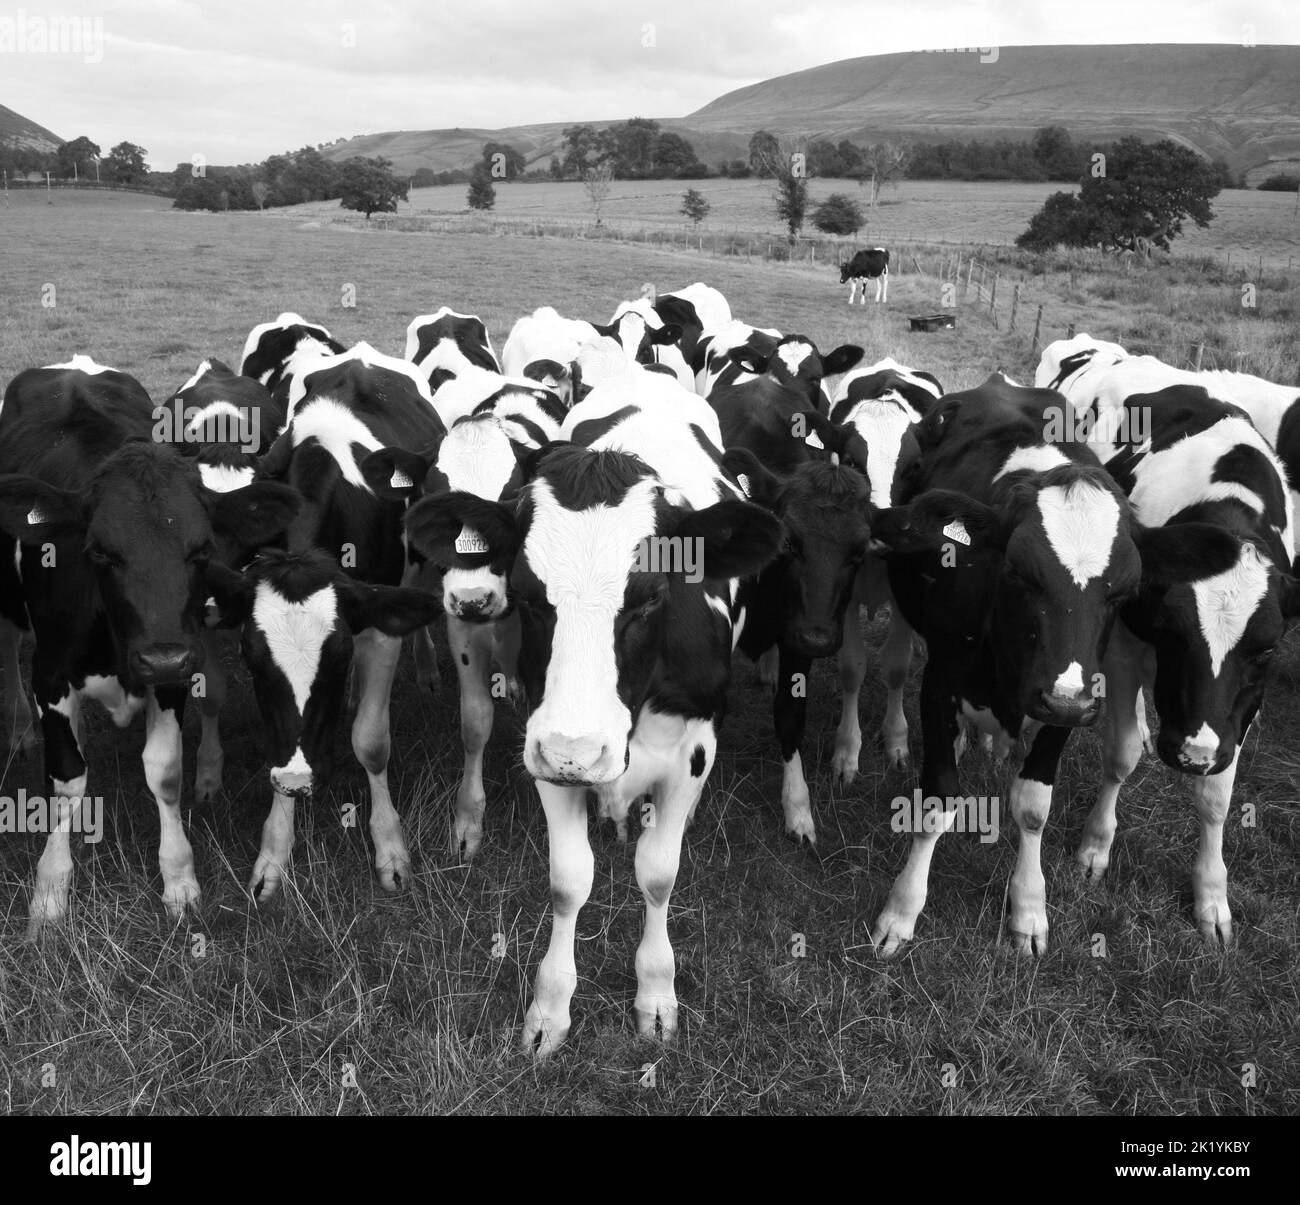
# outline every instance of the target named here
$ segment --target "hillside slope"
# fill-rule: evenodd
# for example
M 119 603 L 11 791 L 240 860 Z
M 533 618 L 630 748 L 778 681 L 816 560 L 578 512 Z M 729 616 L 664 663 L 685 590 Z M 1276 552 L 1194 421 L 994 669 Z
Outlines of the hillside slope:
M 0 104 L 0 142 L 11 145 L 16 141 L 19 146 L 47 152 L 56 150 L 65 140 L 13 110 Z

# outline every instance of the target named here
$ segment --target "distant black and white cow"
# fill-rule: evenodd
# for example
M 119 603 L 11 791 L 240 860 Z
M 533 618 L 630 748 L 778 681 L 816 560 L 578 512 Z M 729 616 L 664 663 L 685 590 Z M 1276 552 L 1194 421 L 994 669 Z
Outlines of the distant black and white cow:
M 254 588 L 236 586 L 216 597 L 226 614 L 244 621 L 243 644 L 269 740 L 273 801 L 249 887 L 256 900 L 267 900 L 280 886 L 292 853 L 294 803 L 320 789 L 332 768 L 334 729 L 349 663 L 359 688 L 351 745 L 370 782 L 370 828 L 381 885 L 392 892 L 409 880 L 410 860 L 388 784 L 390 694 L 403 635 L 432 621 L 441 608 L 425 591 L 399 586 L 408 572 L 399 501 L 377 496 L 361 471 L 367 454 L 384 447 L 415 451 L 436 445 L 446 432 L 434 409 L 426 382 L 410 363 L 379 354 L 364 342 L 294 380 L 288 426 L 262 460 L 261 473 L 291 484 L 306 500 L 301 516 L 290 526 L 288 553 L 264 557 L 262 567 L 250 567 Z
M 634 1008 L 640 1033 L 669 1039 L 676 1030 L 675 962 L 667 930 L 669 899 L 678 872 L 683 831 L 698 803 L 716 752 L 717 726 L 724 711 L 733 639 L 728 578 L 757 573 L 777 550 L 779 528 L 769 514 L 734 497 L 697 510 L 670 501 L 668 486 L 635 454 L 556 443 L 541 453 L 519 507 L 512 583 L 522 620 L 521 672 L 530 707 L 523 762 L 533 776 L 548 820 L 553 928 L 524 1023 L 523 1044 L 543 1057 L 564 1041 L 570 1029 L 570 1003 L 576 986 L 575 929 L 578 912 L 591 893 L 595 867 L 587 833 L 587 792 L 594 788 L 604 813 L 625 818 L 633 802 L 648 795 L 635 855 L 636 876 L 646 902 L 645 930 L 636 957 L 638 987 Z M 590 395 L 604 415 L 597 434 L 615 438 L 599 387 Z M 692 485 L 698 496 L 707 496 L 721 471 L 712 459 L 708 478 Z
M 944 391 L 935 376 L 903 367 L 888 358 L 870 366 L 854 368 L 841 379 L 835 391 L 831 414 L 832 424 L 854 429 L 866 451 L 865 463 L 859 465 L 867 477 L 872 508 L 885 509 L 907 501 L 916 490 L 921 467 L 921 451 L 917 436 L 918 425 Z M 877 556 L 869 555 L 860 568 L 845 621 L 838 665 L 843 693 L 841 720 L 837 730 L 833 766 L 840 783 L 848 785 L 857 775 L 862 740 L 858 712 L 860 690 L 865 674 L 866 652 L 860 625 L 860 608 L 866 607 L 870 616 L 887 603 L 890 608 L 888 632 L 881 650 L 881 673 L 888 692 L 881 732 L 887 762 L 898 767 L 908 762 L 908 726 L 903 707 L 903 692 L 911 660 L 913 632 L 890 594 L 886 564 Z
M 432 391 L 436 392 L 440 385 L 470 367 L 500 373 L 500 365 L 494 352 L 485 325 L 477 315 L 460 314 L 444 306 L 434 313 L 415 317 L 408 326 L 404 358 L 414 363 L 428 380 Z
M 1230 547 L 1231 557 L 1188 582 L 1150 581 L 1124 606 L 1104 661 L 1108 696 L 1102 788 L 1087 823 L 1077 858 L 1086 877 L 1100 877 L 1109 864 L 1119 790 L 1138 762 L 1141 744 L 1135 705 L 1143 687 L 1152 691 L 1160 724 L 1155 750 L 1167 765 L 1193 777 L 1193 796 L 1202 828 L 1192 876 L 1195 922 L 1208 942 L 1230 944 L 1232 932 L 1222 841 L 1241 746 L 1259 707 L 1274 654 L 1287 626 L 1300 614 L 1300 585 L 1289 572 L 1295 553 L 1294 513 L 1283 467 L 1267 441 L 1241 410 L 1198 385 L 1182 384 L 1122 398 L 1110 374 L 1102 384 L 1097 430 L 1114 432 L 1114 439 L 1093 444 L 1127 494 L 1138 520 L 1173 537 L 1207 527 Z
M 246 340 L 241 361 L 240 373 L 259 381 L 268 391 L 282 400 L 287 397 L 291 380 L 317 366 L 323 359 L 343 353 L 346 349 L 322 326 L 309 322 L 294 312 L 283 312 L 272 322 L 260 324 L 252 329 Z
M 908 623 L 926 639 L 928 651 L 920 698 L 924 751 L 919 788 L 932 814 L 907 815 L 912 850 L 871 933 L 880 955 L 890 957 L 911 937 L 926 898 L 929 868 L 936 842 L 967 802 L 959 793 L 957 767 L 968 724 L 995 737 L 1000 752 L 1029 743 L 1011 786 L 1009 804 L 1020 834 L 1019 854 L 1010 882 L 1008 932 L 1020 953 L 1043 953 L 1049 933 L 1040 852 L 1058 762 L 1072 728 L 1093 723 L 1101 712 L 1103 658 L 1119 608 L 1145 585 L 1191 583 L 1227 569 L 1236 558 L 1235 542 L 1206 523 L 1144 529 L 1134 518 L 1125 496 L 1085 444 L 1048 445 L 1044 433 L 1066 403 L 1055 391 L 1015 388 L 995 375 L 975 390 L 948 395 L 932 406 L 921 426 L 922 490 L 907 506 L 876 513 L 872 535 L 889 549 L 890 587 Z
M 200 634 L 216 578 L 238 578 L 215 561 L 218 541 L 237 549 L 241 560 L 286 528 L 302 501 L 291 488 L 262 481 L 221 493 L 207 488 L 194 461 L 155 437 L 155 409 L 143 388 L 131 377 L 79 356 L 72 363 L 25 371 L 9 383 L 0 419 L 0 608 L 12 625 L 31 628 L 35 636 L 32 682 L 45 744 L 45 791 L 59 813 L 40 860 L 31 908 L 31 931 L 66 915 L 73 867 L 69 838 L 88 793 L 88 768 L 81 744 L 82 699 L 97 699 L 120 727 L 145 710 L 144 776 L 160 812 L 163 903 L 177 917 L 200 898 L 193 857 L 180 817 L 182 770 L 181 723 L 193 676 L 204 667 Z
M 548 305 L 520 318 L 512 328 L 502 352 L 502 369 L 507 376 L 527 378 L 554 392 L 569 406 L 581 398 L 581 380 L 573 380 L 573 366 L 583 350 L 606 341 L 618 346 L 627 360 L 647 364 L 653 362 L 653 346 L 673 343 L 681 333 L 675 324 L 652 325 L 645 316 L 633 309 L 623 311 L 614 322 L 604 326 L 581 320 L 564 318 Z
M 784 768 L 781 800 L 788 833 L 815 843 L 815 829 L 801 756 L 809 676 L 813 659 L 833 655 L 840 649 L 847 607 L 870 541 L 870 502 L 865 470 L 867 451 L 854 431 L 835 428 L 813 400 L 821 398 L 821 368 L 845 371 L 862 355 L 861 348 L 843 346 L 822 359 L 806 341 L 793 336 L 760 364 L 746 348 L 734 353 L 747 368 L 767 371 L 739 384 L 716 386 L 708 400 L 717 413 L 728 467 L 745 476 L 749 496 L 781 520 L 785 539 L 781 556 L 757 578 L 742 584 L 739 598 L 747 617 L 739 647 L 757 661 L 775 647 L 779 663 L 774 679 L 774 718 Z
M 204 359 L 194 374 L 155 411 L 155 433 L 165 430 L 166 438 L 184 455 L 193 455 L 204 486 L 222 494 L 252 484 L 260 458 L 285 426 L 286 410 L 283 399 L 273 397 L 262 384 L 247 376 L 235 374 L 220 360 Z M 224 757 L 219 732 L 219 715 L 228 691 L 222 648 L 224 631 L 209 627 L 202 631 L 205 665 L 200 699 L 202 730 L 196 765 L 195 784 L 196 798 L 203 802 L 216 798 L 221 788 Z M 236 568 L 240 550 L 218 539 L 217 562 Z
M 840 284 L 850 283 L 849 305 L 851 306 L 857 291 L 861 288 L 861 304 L 865 305 L 865 289 L 867 280 L 876 280 L 876 302 L 886 302 L 888 281 L 890 252 L 883 247 L 859 251 L 849 262 L 840 263 Z
M 484 750 L 493 727 L 494 698 L 504 696 L 493 689 L 492 668 L 498 665 L 506 691 L 516 693 L 519 638 L 518 614 L 510 600 L 508 583 L 513 557 L 513 515 L 528 458 L 557 437 L 566 413 L 561 403 L 547 390 L 507 383 L 472 414 L 456 420 L 441 443 L 418 454 L 390 447 L 370 454 L 362 469 L 377 496 L 413 502 L 404 519 L 409 541 L 442 575 L 442 607 L 446 613 L 448 640 L 459 677 L 464 764 L 451 834 L 452 852 L 470 861 L 481 846 L 486 799 L 482 775 Z

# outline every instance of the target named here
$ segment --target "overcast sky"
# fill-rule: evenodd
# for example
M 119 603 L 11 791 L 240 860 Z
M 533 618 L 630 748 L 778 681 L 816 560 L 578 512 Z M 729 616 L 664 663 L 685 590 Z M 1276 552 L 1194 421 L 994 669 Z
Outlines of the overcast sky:
M 770 77 L 853 56 L 940 47 L 1163 42 L 1293 43 L 1300 39 L 1300 9 L 1293 0 L 1232 0 L 1215 4 L 1186 0 L 1105 0 L 1076 4 L 1022 0 L 813 0 L 809 3 L 628 0 L 469 0 L 396 3 L 389 0 L 225 0 L 204 4 L 173 0 L 116 0 L 110 5 L 0 0 L 0 102 L 67 139 L 86 133 L 106 151 L 123 138 L 145 146 L 151 166 L 166 170 L 200 152 L 214 163 L 257 162 L 269 154 L 356 134 L 460 126 L 491 128 L 536 122 L 684 116 L 726 91 Z M 89 21 L 90 45 L 50 54 L 31 50 L 32 22 Z

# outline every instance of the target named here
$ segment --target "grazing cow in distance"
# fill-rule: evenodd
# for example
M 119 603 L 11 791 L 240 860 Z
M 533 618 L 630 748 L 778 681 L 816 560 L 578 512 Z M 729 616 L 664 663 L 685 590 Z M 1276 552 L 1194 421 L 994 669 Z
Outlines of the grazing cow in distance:
M 508 383 L 471 414 L 454 422 L 441 442 L 419 454 L 396 448 L 381 449 L 368 456 L 361 468 L 376 495 L 410 502 L 404 521 L 410 544 L 442 574 L 442 605 L 446 615 L 448 640 L 459 678 L 464 763 L 451 833 L 451 851 L 469 862 L 481 846 L 486 798 L 482 775 L 484 750 L 493 728 L 495 690 L 491 678 L 493 665 L 499 666 L 507 693 L 518 696 L 519 620 L 510 600 L 508 584 L 513 555 L 512 518 L 529 457 L 558 437 L 566 410 L 550 391 Z
M 302 499 L 285 485 L 261 481 L 221 493 L 207 488 L 193 459 L 154 438 L 155 412 L 147 393 L 134 378 L 79 356 L 71 363 L 21 372 L 8 386 L 0 419 L 0 605 L 8 621 L 35 633 L 32 682 L 44 739 L 46 797 L 58 810 L 38 866 L 30 916 L 30 933 L 66 916 L 73 866 L 69 837 L 88 798 L 88 766 L 82 749 L 82 700 L 97 699 L 120 728 L 145 711 L 144 777 L 159 809 L 163 900 L 171 916 L 179 917 L 201 898 L 191 848 L 181 823 L 182 719 L 194 676 L 205 664 L 200 635 L 217 581 L 239 577 L 216 560 L 218 542 L 238 550 L 237 563 L 282 532 L 298 511 Z
M 1199 849 L 1192 873 L 1194 920 L 1208 943 L 1230 945 L 1232 930 L 1222 843 L 1241 747 L 1260 705 L 1274 655 L 1286 629 L 1300 613 L 1300 585 L 1290 571 L 1295 553 L 1294 511 L 1282 464 L 1265 438 L 1240 409 L 1198 385 L 1182 384 L 1122 397 L 1113 373 L 1104 379 L 1094 447 L 1128 496 L 1138 520 L 1173 537 L 1206 528 L 1231 548 L 1229 562 L 1209 567 L 1190 582 L 1150 580 L 1123 608 L 1106 655 L 1107 708 L 1102 785 L 1084 831 L 1077 859 L 1086 877 L 1101 877 L 1109 863 L 1118 793 L 1139 760 L 1141 741 L 1135 704 L 1143 687 L 1152 690 L 1160 725 L 1155 750 L 1167 766 L 1193 777 L 1192 791 L 1200 823 Z
M 518 550 L 511 577 L 523 627 L 520 667 L 529 705 L 523 757 L 545 810 L 549 835 L 553 925 L 523 1026 L 523 1047 L 542 1058 L 563 1043 L 570 1029 L 570 1003 L 576 987 L 575 931 L 578 914 L 593 888 L 594 863 L 587 831 L 587 793 L 595 790 L 602 812 L 621 819 L 645 795 L 634 868 L 646 905 L 644 932 L 635 960 L 638 986 L 633 1008 L 641 1035 L 670 1039 L 677 1029 L 675 962 L 667 928 L 669 901 L 680 863 L 683 832 L 698 804 L 716 752 L 717 727 L 725 708 L 733 639 L 727 579 L 757 573 L 777 550 L 778 526 L 769 514 L 733 497 L 699 510 L 669 502 L 665 485 L 646 462 L 632 453 L 556 443 L 540 454 L 514 520 Z
M 512 328 L 502 352 L 502 369 L 507 376 L 527 378 L 556 393 L 567 406 L 581 399 L 581 375 L 575 381 L 573 369 L 582 349 L 610 340 L 619 347 L 626 358 L 644 364 L 653 362 L 652 347 L 673 343 L 681 333 L 673 323 L 653 327 L 642 314 L 634 310 L 624 311 L 614 323 L 603 326 L 582 320 L 564 318 L 547 305 L 519 319 Z
M 906 818 L 912 849 L 873 928 L 872 942 L 882 957 L 891 957 L 911 937 L 926 899 L 929 867 L 938 838 L 972 802 L 960 796 L 957 769 L 968 724 L 995 738 L 999 753 L 1028 744 L 1011 785 L 1009 802 L 1021 839 L 1009 890 L 1008 932 L 1019 953 L 1044 953 L 1049 930 L 1040 850 L 1057 768 L 1071 728 L 1093 724 L 1101 713 L 1102 662 L 1119 609 L 1147 583 L 1189 583 L 1223 571 L 1237 558 L 1235 542 L 1207 523 L 1193 522 L 1170 528 L 1145 528 L 1136 520 L 1122 490 L 1084 443 L 1048 444 L 1044 432 L 1065 401 L 1054 391 L 1011 387 L 995 375 L 977 388 L 936 400 L 921 424 L 922 469 L 917 494 L 907 505 L 875 513 L 872 536 L 887 550 L 890 588 L 908 623 L 925 638 L 928 650 L 920 698 L 924 752 L 920 777 L 921 804 Z
M 460 314 L 445 306 L 434 313 L 415 317 L 408 326 L 404 358 L 413 363 L 429 381 L 431 390 L 435 392 L 444 381 L 456 377 L 467 368 L 472 367 L 499 374 L 500 367 L 484 323 L 477 315 Z
M 260 324 L 252 329 L 247 337 L 242 355 L 240 373 L 259 381 L 273 395 L 283 400 L 287 398 L 292 379 L 317 366 L 323 359 L 343 353 L 346 349 L 322 326 L 309 322 L 295 312 L 283 312 L 272 322 Z
M 369 781 L 374 859 L 382 888 L 394 892 L 410 879 L 410 859 L 387 782 L 390 751 L 389 702 L 402 636 L 433 621 L 441 607 L 426 591 L 401 586 L 409 569 L 401 531 L 402 503 L 375 494 L 361 468 L 368 453 L 387 447 L 416 451 L 434 446 L 446 435 L 424 380 L 410 363 L 382 355 L 362 342 L 293 381 L 289 424 L 262 460 L 261 473 L 293 485 L 305 499 L 304 511 L 289 529 L 289 549 L 254 575 L 255 589 L 232 590 L 221 605 L 244 620 L 243 645 L 270 745 L 272 803 L 249 891 L 259 903 L 277 892 L 291 858 L 295 802 L 320 790 L 332 769 L 334 732 L 346 670 L 351 663 L 360 692 L 352 732 L 352 748 Z
M 834 394 L 830 418 L 833 425 L 854 429 L 866 451 L 865 462 L 857 465 L 867 477 L 871 507 L 882 510 L 907 502 L 915 491 L 922 465 L 917 427 L 944 390 L 934 375 L 904 367 L 889 357 L 871 366 L 854 368 L 841 379 Z M 869 554 L 859 571 L 844 625 L 844 637 L 839 656 L 839 672 L 843 692 L 841 718 L 836 737 L 833 768 L 841 784 L 851 784 L 858 771 L 862 737 L 857 706 L 867 663 L 859 612 L 865 606 L 871 618 L 882 605 L 889 604 L 889 627 L 880 655 L 882 676 L 888 692 L 881 733 L 887 763 L 900 768 L 908 759 L 908 726 L 903 706 L 903 693 L 911 660 L 913 632 L 890 593 L 886 564 L 879 556 Z
M 849 261 L 840 264 L 840 284 L 850 283 L 849 303 L 850 307 L 857 292 L 861 288 L 861 304 L 865 306 L 865 289 L 867 280 L 876 280 L 876 303 L 887 302 L 887 292 L 890 252 L 884 248 L 874 248 L 860 251 Z

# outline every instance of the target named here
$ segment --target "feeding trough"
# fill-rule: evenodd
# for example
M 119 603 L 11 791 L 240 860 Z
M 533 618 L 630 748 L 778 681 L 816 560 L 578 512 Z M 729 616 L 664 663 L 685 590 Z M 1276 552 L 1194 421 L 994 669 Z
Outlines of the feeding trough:
M 910 329 L 914 331 L 932 332 L 937 330 L 955 328 L 955 313 L 938 313 L 927 315 L 909 317 Z

